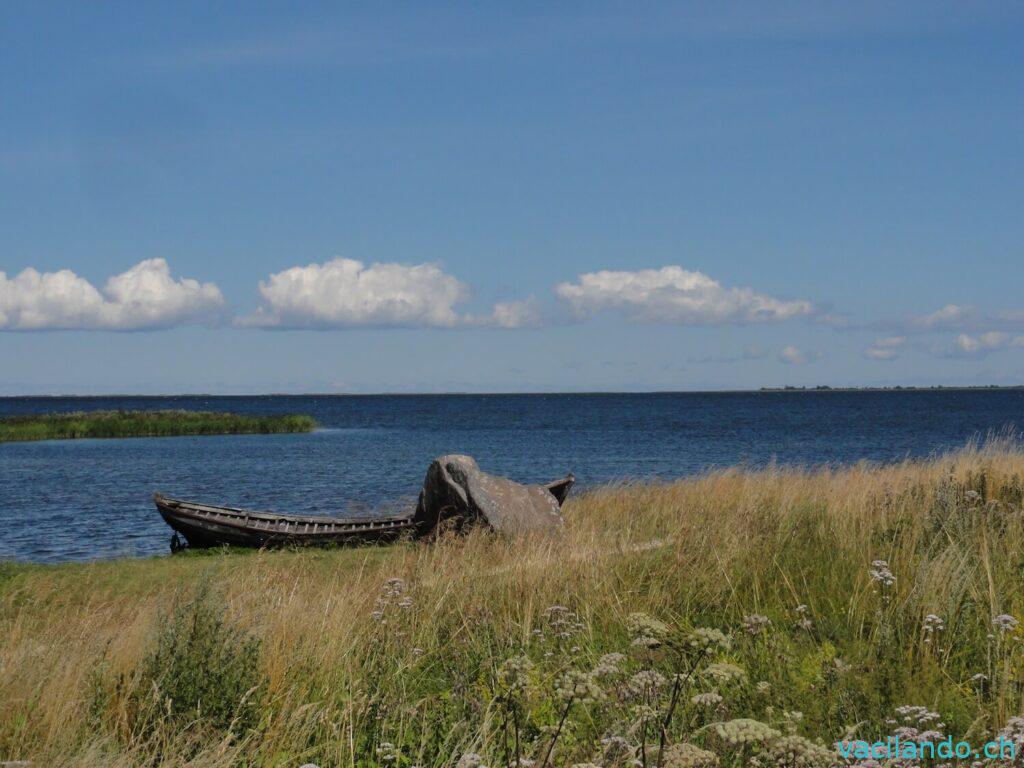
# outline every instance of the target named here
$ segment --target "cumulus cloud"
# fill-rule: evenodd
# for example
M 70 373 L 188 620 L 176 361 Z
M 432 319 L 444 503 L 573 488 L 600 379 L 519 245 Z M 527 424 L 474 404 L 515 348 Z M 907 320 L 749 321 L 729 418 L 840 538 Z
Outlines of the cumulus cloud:
M 339 258 L 324 263 L 295 267 L 273 274 L 258 286 L 263 303 L 254 314 L 239 321 L 242 326 L 286 329 L 321 329 L 409 327 L 453 328 L 462 326 L 523 327 L 539 323 L 539 313 L 533 301 L 497 303 L 490 314 L 481 316 L 460 314 L 455 307 L 468 299 L 471 293 L 466 285 L 434 264 L 407 265 L 395 263 L 377 263 L 369 265 L 355 259 Z
M 801 365 L 810 362 L 813 356 L 792 345 L 788 345 L 779 351 L 778 356 L 778 360 L 783 363 L 789 365 Z
M 1024 337 L 1013 338 L 1006 332 L 992 331 L 977 335 L 959 334 L 954 341 L 953 356 L 980 357 L 992 351 L 1010 346 L 1024 346 Z
M 896 359 L 906 344 L 906 337 L 902 336 L 894 336 L 885 338 L 877 339 L 874 344 L 866 348 L 863 352 L 864 357 L 872 360 L 883 361 L 892 361 Z
M 601 271 L 580 275 L 576 283 L 564 282 L 555 287 L 556 294 L 580 318 L 605 310 L 618 310 L 635 322 L 655 322 L 700 325 L 766 323 L 813 315 L 816 309 L 811 302 L 800 300 L 781 300 L 746 288 L 726 287 L 700 272 L 689 271 L 679 266 L 667 266 L 662 268 L 636 271 Z
M 194 323 L 216 323 L 223 315 L 226 301 L 217 286 L 187 278 L 174 280 L 166 260 L 157 258 L 143 261 L 125 272 L 109 278 L 101 291 L 69 269 L 45 274 L 29 267 L 10 279 L 0 271 L 0 330 L 110 330 L 125 331 L 159 329 Z

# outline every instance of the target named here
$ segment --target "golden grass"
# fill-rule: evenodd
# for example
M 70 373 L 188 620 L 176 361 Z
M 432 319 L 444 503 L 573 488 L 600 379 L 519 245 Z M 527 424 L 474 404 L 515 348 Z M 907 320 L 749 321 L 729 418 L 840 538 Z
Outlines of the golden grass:
M 833 742 L 847 726 L 878 729 L 897 704 L 918 703 L 940 711 L 951 729 L 974 738 L 993 731 L 1022 706 L 1014 632 L 991 639 L 993 615 L 1021 613 L 1024 554 L 1024 454 L 1004 443 L 924 462 L 818 471 L 733 469 L 671 484 L 629 484 L 599 489 L 568 501 L 564 537 L 506 542 L 480 533 L 435 544 L 327 551 L 203 554 L 54 566 L 0 564 L 0 760 L 33 759 L 40 765 L 85 766 L 374 765 L 381 742 L 397 745 L 400 765 L 450 765 L 466 752 L 482 753 L 495 766 L 509 747 L 496 670 L 506 658 L 525 652 L 538 664 L 524 710 L 532 745 L 542 745 L 559 714 L 552 680 L 567 667 L 588 668 L 601 653 L 629 650 L 625 620 L 637 611 L 659 618 L 682 631 L 703 625 L 729 631 L 738 641 L 727 659 L 745 667 L 750 683 L 736 694 L 725 715 L 771 719 L 784 709 L 804 711 L 801 733 Z M 227 621 L 261 640 L 261 723 L 249 733 L 227 734 L 170 723 L 151 734 L 133 732 L 142 664 L 151 651 L 160 618 L 195 594 L 202 584 L 223 604 Z M 591 759 L 602 735 L 634 736 L 622 713 L 610 705 L 577 706 L 555 753 L 558 765 Z M 569 649 L 553 645 L 543 612 L 554 604 L 577 612 L 581 626 Z M 373 617 L 384 582 L 402 578 L 413 607 L 385 606 L 384 623 Z M 867 573 L 873 560 L 885 559 L 898 578 L 887 601 Z M 768 639 L 744 637 L 742 617 L 761 613 L 773 621 Z M 687 709 L 673 726 L 673 739 L 699 738 L 699 715 Z M 947 624 L 939 642 L 926 643 L 921 624 L 926 614 L 940 615 Z M 807 604 L 813 630 L 794 629 L 799 604 Z M 671 660 L 654 656 L 629 662 L 668 670 Z M 981 691 L 968 680 L 977 672 L 992 679 Z M 760 698 L 753 685 L 768 682 L 772 693 Z M 723 765 L 744 756 L 723 751 Z

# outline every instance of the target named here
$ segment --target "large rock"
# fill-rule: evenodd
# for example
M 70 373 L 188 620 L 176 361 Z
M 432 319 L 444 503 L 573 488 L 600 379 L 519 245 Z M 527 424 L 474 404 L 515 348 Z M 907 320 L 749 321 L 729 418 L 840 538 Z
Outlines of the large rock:
M 473 525 L 483 524 L 505 535 L 514 536 L 530 532 L 548 532 L 560 530 L 563 523 L 560 508 L 574 480 L 572 475 L 548 485 L 525 485 L 483 472 L 472 457 L 460 455 L 447 455 L 435 459 L 428 469 L 414 517 L 418 536 L 431 535 L 440 530 L 461 530 Z

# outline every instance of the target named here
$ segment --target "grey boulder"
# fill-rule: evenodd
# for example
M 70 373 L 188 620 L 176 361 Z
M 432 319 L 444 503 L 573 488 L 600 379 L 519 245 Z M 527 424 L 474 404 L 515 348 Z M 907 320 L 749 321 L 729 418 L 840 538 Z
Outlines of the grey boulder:
M 526 485 L 483 472 L 472 457 L 461 455 L 446 455 L 433 460 L 427 472 L 414 516 L 417 536 L 426 536 L 449 530 L 462 530 L 475 525 L 485 525 L 501 534 L 514 537 L 526 533 L 559 531 L 563 523 L 560 508 L 574 482 L 573 474 L 547 485 Z

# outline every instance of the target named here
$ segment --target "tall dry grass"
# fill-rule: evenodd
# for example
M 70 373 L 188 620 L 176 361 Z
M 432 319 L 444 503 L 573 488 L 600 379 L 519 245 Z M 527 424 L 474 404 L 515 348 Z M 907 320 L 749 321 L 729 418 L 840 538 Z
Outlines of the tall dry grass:
M 993 617 L 1024 613 L 1024 454 L 1006 441 L 930 461 L 816 471 L 732 469 L 670 484 L 629 484 L 599 489 L 568 501 L 564 537 L 506 542 L 481 533 L 436 543 L 350 550 L 205 554 L 56 566 L 0 565 L 0 760 L 30 759 L 43 766 L 258 766 L 453 765 L 466 754 L 478 754 L 492 767 L 518 755 L 559 765 L 595 760 L 612 739 L 647 740 L 637 723 L 665 713 L 680 655 L 632 644 L 629 628 L 639 613 L 665 623 L 672 638 L 706 626 L 730 634 L 733 645 L 697 662 L 734 664 L 745 674 L 737 683 L 716 682 L 701 671 L 686 679 L 665 735 L 666 742 L 695 742 L 716 751 L 723 765 L 745 763 L 753 753 L 716 734 L 712 724 L 743 717 L 829 744 L 845 733 L 874 737 L 891 731 L 894 707 L 911 703 L 941 713 L 945 731 L 981 740 L 1021 711 L 1024 656 L 1012 621 L 997 629 Z M 191 634 L 177 640 L 182 660 L 202 666 L 212 643 L 246 644 L 258 680 L 243 695 L 255 718 L 217 726 L 206 716 L 214 702 L 176 706 L 191 693 L 153 671 L 161 634 L 171 624 L 197 627 L 196 608 L 217 614 L 232 641 Z M 590 672 L 602 654 L 622 652 L 624 679 L 589 697 L 558 691 L 566 671 Z M 645 670 L 663 674 L 669 685 L 637 696 L 627 678 Z M 526 656 L 531 662 L 515 698 L 507 690 L 507 659 Z M 714 690 L 724 698 L 711 712 L 689 702 L 691 695 Z M 870 574 L 883 559 L 896 579 L 890 587 Z M 655 726 L 642 759 L 659 763 Z

